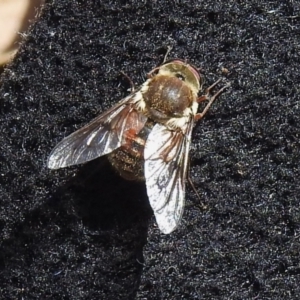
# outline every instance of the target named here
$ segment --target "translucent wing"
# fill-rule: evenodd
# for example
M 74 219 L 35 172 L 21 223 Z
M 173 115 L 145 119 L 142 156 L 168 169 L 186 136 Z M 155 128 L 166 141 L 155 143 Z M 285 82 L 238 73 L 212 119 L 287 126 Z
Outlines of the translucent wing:
M 150 134 L 147 140 L 144 153 L 145 159 L 145 175 L 148 197 L 159 227 L 162 232 L 167 234 L 173 231 L 179 223 L 183 212 L 185 199 L 185 182 L 188 165 L 188 155 L 193 124 L 192 117 L 181 131 L 172 131 L 160 124 L 156 124 Z
M 121 146 L 125 141 L 126 132 L 137 134 L 144 126 L 147 120 L 147 118 L 136 110 L 136 99 L 133 98 L 134 94 L 127 97 L 116 105 L 96 118 L 88 124 L 65 138 L 53 149 L 48 160 L 48 167 L 52 169 L 56 169 L 89 161 L 101 156 L 109 153 Z

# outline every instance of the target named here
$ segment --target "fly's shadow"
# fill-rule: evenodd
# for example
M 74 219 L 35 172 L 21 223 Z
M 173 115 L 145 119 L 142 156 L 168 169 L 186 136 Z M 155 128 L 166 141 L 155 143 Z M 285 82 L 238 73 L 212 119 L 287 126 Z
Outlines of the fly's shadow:
M 66 184 L 57 191 L 58 198 L 69 198 L 68 201 L 72 201 L 73 206 L 75 210 L 75 214 L 82 220 L 83 224 L 93 230 L 110 230 L 114 229 L 121 230 L 132 228 L 139 231 L 148 228 L 148 221 L 152 213 L 147 197 L 145 185 L 143 182 L 127 181 L 120 177 L 111 166 L 106 157 L 102 157 L 85 164 L 81 166 L 76 176 L 71 178 Z
M 147 241 L 148 221 L 152 213 L 148 203 L 145 187 L 143 183 L 128 182 L 119 177 L 112 168 L 104 156 L 79 167 L 73 171 L 76 175 L 60 183 L 60 187 L 52 194 L 47 194 L 48 201 L 25 214 L 22 220 L 15 223 L 10 237 L 1 243 L 0 254 L 0 275 L 5 274 L 13 279 L 17 270 L 26 270 L 27 273 L 20 273 L 21 277 L 28 273 L 38 277 L 42 272 L 50 283 L 49 289 L 53 288 L 52 282 L 57 283 L 60 279 L 70 283 L 75 278 L 83 278 L 82 283 L 93 286 L 102 295 L 106 294 L 103 299 L 116 299 L 115 294 L 130 294 L 123 299 L 132 299 L 131 294 L 135 296 L 140 280 L 143 269 L 143 248 Z M 83 285 L 79 283 L 73 286 L 80 293 Z M 52 175 L 58 179 L 60 173 L 56 172 Z M 47 274 L 43 271 L 47 268 Z M 0 276 L 0 280 L 4 278 Z

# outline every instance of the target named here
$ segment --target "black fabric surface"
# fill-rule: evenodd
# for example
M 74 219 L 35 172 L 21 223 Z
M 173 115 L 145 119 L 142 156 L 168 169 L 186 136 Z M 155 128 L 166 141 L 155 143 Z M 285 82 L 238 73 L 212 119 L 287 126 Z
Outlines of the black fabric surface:
M 24 38 L 20 51 L 2 75 L 0 90 L 0 221 L 1 237 L 0 260 L 0 299 L 299 299 L 300 287 L 299 240 L 300 234 L 299 185 L 300 91 L 299 26 L 300 3 L 295 1 L 78 1 L 48 1 L 39 19 Z M 218 99 L 205 117 L 194 129 L 192 142 L 190 175 L 206 209 L 201 207 L 200 201 L 188 185 L 186 197 L 186 207 L 180 227 L 170 235 L 160 234 L 148 202 L 144 184 L 125 181 L 116 175 L 104 157 L 83 165 L 55 171 L 46 169 L 47 157 L 55 144 L 128 94 L 129 82 L 119 72 L 124 71 L 137 85 L 143 83 L 146 73 L 162 62 L 167 46 L 174 46 L 169 58 L 183 58 L 201 68 L 206 80 L 206 87 L 221 77 L 232 86 Z

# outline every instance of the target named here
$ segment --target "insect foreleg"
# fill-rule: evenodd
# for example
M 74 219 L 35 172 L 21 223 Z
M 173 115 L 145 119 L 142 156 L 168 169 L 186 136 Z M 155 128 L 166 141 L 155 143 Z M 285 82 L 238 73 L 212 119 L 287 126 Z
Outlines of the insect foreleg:
M 206 90 L 206 94 L 198 98 L 197 101 L 199 103 L 207 100 L 209 101 L 202 112 L 201 113 L 197 113 L 194 118 L 195 120 L 196 121 L 197 121 L 203 117 L 209 109 L 212 104 L 217 97 L 228 87 L 229 87 L 229 84 L 226 85 L 218 91 L 213 95 L 211 95 L 211 90 L 222 80 L 220 79 L 219 79 L 209 87 Z
M 167 60 L 167 58 L 172 49 L 172 46 L 167 46 L 167 50 L 165 55 L 164 58 L 163 62 L 164 64 Z
M 119 72 L 129 81 L 129 82 L 131 86 L 130 90 L 132 94 L 133 93 L 135 92 L 135 87 L 133 82 L 129 76 L 125 73 L 122 71 Z

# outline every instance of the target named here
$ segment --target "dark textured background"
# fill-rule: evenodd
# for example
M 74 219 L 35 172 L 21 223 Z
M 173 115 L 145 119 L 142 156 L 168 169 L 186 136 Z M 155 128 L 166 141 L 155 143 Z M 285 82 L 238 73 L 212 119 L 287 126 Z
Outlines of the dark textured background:
M 299 299 L 300 287 L 299 239 L 300 235 L 299 184 L 300 63 L 299 56 L 300 5 L 298 1 L 204 1 L 64 1 L 48 1 L 40 17 L 28 33 L 18 54 L 2 75 L 0 90 L 0 226 L 1 232 L 0 267 L 0 299 Z M 46 159 L 56 143 L 128 94 L 129 83 L 120 74 L 121 70 L 128 74 L 137 85 L 143 83 L 146 73 L 161 62 L 167 46 L 174 46 L 170 57 L 184 58 L 203 69 L 207 86 L 222 76 L 233 85 L 218 99 L 207 115 L 194 130 L 191 154 L 191 177 L 206 207 L 204 211 L 192 189 L 188 186 L 186 207 L 181 226 L 167 237 L 159 232 L 147 200 L 144 185 L 124 181 L 114 174 L 105 158 L 80 166 L 54 171 L 46 169 Z M 228 68 L 229 74 L 222 74 L 222 68 Z

